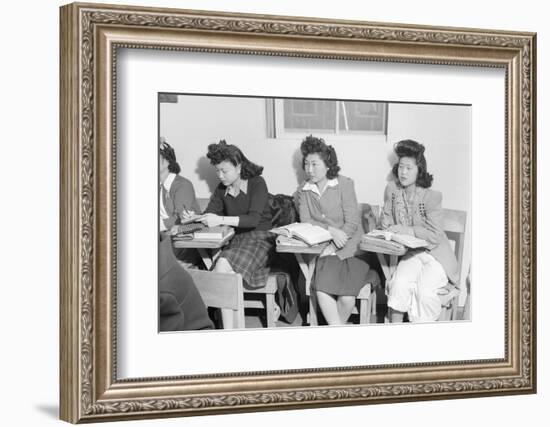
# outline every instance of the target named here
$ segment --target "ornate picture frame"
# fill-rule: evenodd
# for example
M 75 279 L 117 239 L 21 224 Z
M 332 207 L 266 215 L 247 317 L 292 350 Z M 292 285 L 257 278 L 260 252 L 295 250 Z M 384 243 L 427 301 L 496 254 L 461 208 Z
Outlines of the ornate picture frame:
M 528 393 L 536 392 L 536 35 L 531 33 L 432 27 L 275 16 L 253 15 L 74 3 L 61 8 L 60 142 L 61 146 L 60 249 L 60 349 L 61 419 L 72 423 L 284 409 Z M 505 70 L 505 195 L 505 273 L 504 357 L 498 359 L 371 366 L 348 366 L 265 372 L 224 373 L 192 376 L 119 379 L 117 375 L 116 291 L 117 245 L 116 64 L 118 48 L 274 56 L 456 66 L 496 67 Z

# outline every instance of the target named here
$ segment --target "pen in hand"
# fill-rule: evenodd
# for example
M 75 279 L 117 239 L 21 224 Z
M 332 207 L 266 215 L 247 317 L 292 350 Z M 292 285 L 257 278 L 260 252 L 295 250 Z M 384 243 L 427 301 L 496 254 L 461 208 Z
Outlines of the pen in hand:
M 188 219 L 194 215 L 194 211 L 189 211 L 185 205 L 183 205 L 183 209 L 181 214 L 180 215 L 181 219 L 184 220 Z

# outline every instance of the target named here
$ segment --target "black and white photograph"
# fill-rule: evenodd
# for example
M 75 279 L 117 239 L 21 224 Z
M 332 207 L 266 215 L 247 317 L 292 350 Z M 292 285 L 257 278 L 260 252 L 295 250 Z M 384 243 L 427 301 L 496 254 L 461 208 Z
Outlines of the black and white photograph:
M 158 189 L 159 235 L 158 260 L 159 332 L 219 329 L 250 329 L 329 326 L 361 326 L 470 321 L 471 296 L 471 205 L 472 194 L 471 105 L 355 99 L 292 98 L 158 92 Z
M 286 424 L 277 415 L 287 410 L 369 405 L 366 422 L 390 424 L 409 419 L 430 424 L 419 401 L 428 401 L 434 418 L 464 425 L 472 422 L 457 410 L 467 398 L 520 399 L 537 392 L 537 272 L 537 35 L 532 26 L 514 25 L 475 15 L 450 20 L 440 13 L 431 21 L 427 7 L 419 15 L 399 17 L 399 9 L 377 17 L 377 4 L 351 9 L 339 3 L 324 11 L 321 3 L 289 16 L 259 4 L 257 13 L 228 5 L 217 11 L 153 5 L 132 6 L 76 3 L 59 9 L 59 241 L 59 417 L 73 423 L 162 418 L 272 411 L 269 423 Z M 389 415 L 410 405 L 418 410 L 407 417 Z M 305 421 L 320 425 L 339 423 L 343 418 Z M 452 405 L 433 413 L 447 399 L 457 399 Z M 15 138 L 19 154 L 26 150 Z

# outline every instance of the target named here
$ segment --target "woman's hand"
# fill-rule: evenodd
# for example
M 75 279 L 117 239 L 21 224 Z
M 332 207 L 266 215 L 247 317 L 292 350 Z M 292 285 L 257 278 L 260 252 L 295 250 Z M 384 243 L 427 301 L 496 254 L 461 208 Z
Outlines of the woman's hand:
M 326 246 L 319 256 L 319 257 L 323 257 L 333 255 L 335 254 L 335 248 L 334 244 L 330 243 L 330 244 Z
M 208 227 L 215 227 L 221 225 L 222 223 L 223 218 L 221 216 L 214 214 L 210 213 L 206 213 L 208 214 L 203 215 L 202 219 L 199 221 Z
M 180 215 L 180 218 L 183 222 L 183 220 L 187 220 L 195 216 L 195 212 L 191 210 L 188 210 L 184 209 Z
M 349 239 L 349 238 L 345 232 L 337 228 L 333 227 L 329 227 L 328 231 L 329 231 L 332 237 L 334 243 L 337 248 L 339 249 L 343 248 Z

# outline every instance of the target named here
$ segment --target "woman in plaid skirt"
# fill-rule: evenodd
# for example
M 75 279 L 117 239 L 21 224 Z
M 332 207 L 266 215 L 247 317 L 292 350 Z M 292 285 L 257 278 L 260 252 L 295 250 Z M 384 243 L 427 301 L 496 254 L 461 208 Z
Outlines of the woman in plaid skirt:
M 235 227 L 235 235 L 231 241 L 222 251 L 213 267 L 213 271 L 220 272 L 235 272 L 242 275 L 245 287 L 256 288 L 265 286 L 269 269 L 267 265 L 274 246 L 274 236 L 268 232 L 272 227 L 270 209 L 268 203 L 268 189 L 265 181 L 261 176 L 263 168 L 248 160 L 239 148 L 222 140 L 217 144 L 209 144 L 207 155 L 215 169 L 220 183 L 215 190 L 205 211 L 205 215 L 202 222 L 209 227 L 224 225 Z

